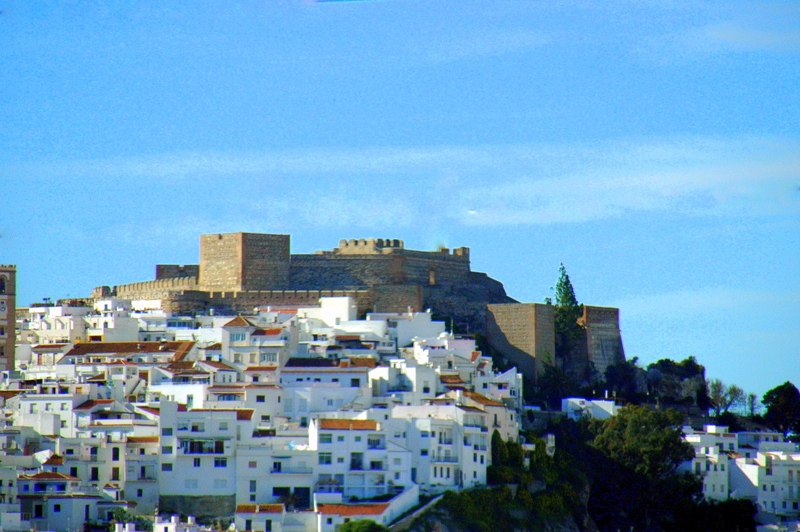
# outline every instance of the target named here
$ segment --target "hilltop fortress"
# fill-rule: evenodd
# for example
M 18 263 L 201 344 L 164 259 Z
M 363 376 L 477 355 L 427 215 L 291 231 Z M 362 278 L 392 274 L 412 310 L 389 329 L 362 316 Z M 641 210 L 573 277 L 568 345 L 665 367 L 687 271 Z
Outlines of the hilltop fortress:
M 219 313 L 251 313 L 255 307 L 293 307 L 317 305 L 321 297 L 350 296 L 356 302 L 359 314 L 370 312 L 403 312 L 428 309 L 441 319 L 448 319 L 461 330 L 485 333 L 489 345 L 516 365 L 530 379 L 535 381 L 547 361 L 559 365 L 578 380 L 587 379 L 592 367 L 602 375 L 608 366 L 625 360 L 620 331 L 618 309 L 586 306 L 580 322 L 586 335 L 563 360 L 556 360 L 553 306 L 533 303 L 522 304 L 507 296 L 502 283 L 470 268 L 470 252 L 468 247 L 422 251 L 405 249 L 403 241 L 396 239 L 341 240 L 335 249 L 311 254 L 291 254 L 289 235 L 242 233 L 200 235 L 200 264 L 186 265 L 156 265 L 154 280 L 93 289 L 91 299 L 114 297 L 131 300 L 155 300 L 163 310 L 174 314 Z
M 255 307 L 314 305 L 323 296 L 352 296 L 357 303 L 359 312 L 400 312 L 429 309 L 435 314 L 452 318 L 456 324 L 470 331 L 483 329 L 486 304 L 516 302 L 507 296 L 502 284 L 483 273 L 470 271 L 469 248 L 462 247 L 451 250 L 443 247 L 435 251 L 418 251 L 405 249 L 402 239 L 381 239 L 341 240 L 339 246 L 330 251 L 319 251 L 313 254 L 290 254 L 290 235 L 241 233 L 200 235 L 200 263 L 193 265 L 156 265 L 155 280 L 93 289 L 92 298 L 115 297 L 134 300 L 160 300 L 164 311 L 184 314 L 211 311 L 251 312 Z

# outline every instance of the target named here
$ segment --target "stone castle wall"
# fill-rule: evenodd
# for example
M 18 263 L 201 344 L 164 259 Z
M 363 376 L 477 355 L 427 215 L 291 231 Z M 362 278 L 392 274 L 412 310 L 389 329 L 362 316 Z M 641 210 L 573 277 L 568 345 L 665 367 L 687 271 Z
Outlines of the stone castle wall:
M 588 358 L 600 376 L 603 377 L 608 366 L 624 362 L 625 358 L 619 322 L 619 309 L 607 307 L 595 307 L 584 305 L 584 314 L 579 321 L 586 329 L 586 338 Z
M 362 254 L 343 254 L 326 252 L 321 254 L 291 255 L 290 286 L 297 289 L 314 288 L 322 286 L 339 289 L 349 287 L 391 284 L 440 285 L 456 284 L 466 282 L 470 272 L 469 254 L 450 254 L 446 250 L 437 252 L 424 252 L 393 248 L 386 253 Z
M 206 291 L 233 291 L 242 289 L 242 265 L 241 232 L 232 234 L 209 234 L 201 235 L 200 242 L 200 248 L 199 289 Z
M 188 290 L 198 290 L 197 277 L 183 277 L 181 278 L 167 278 L 156 280 L 133 283 L 115 286 L 113 290 L 109 292 L 105 287 L 98 287 L 93 290 L 93 295 L 99 294 L 103 297 L 108 297 L 112 295 L 122 299 L 161 299 L 169 297 L 172 292 Z
M 489 345 L 515 364 L 525 377 L 535 382 L 542 371 L 545 363 L 553 363 L 555 359 L 555 332 L 554 309 L 552 305 L 532 303 L 519 304 L 493 304 L 487 305 L 486 337 Z
M 242 290 L 284 289 L 289 287 L 290 265 L 290 235 L 271 235 L 243 233 L 242 238 Z
M 0 309 L 0 369 L 11 370 L 15 370 L 16 319 L 16 266 L 8 264 L 0 264 Z
M 201 235 L 199 278 L 200 289 L 206 291 L 240 291 L 288 288 L 290 256 L 290 235 L 238 233 Z
M 158 264 L 156 267 L 156 275 L 155 279 L 157 280 L 188 277 L 199 277 L 199 265 L 172 265 Z

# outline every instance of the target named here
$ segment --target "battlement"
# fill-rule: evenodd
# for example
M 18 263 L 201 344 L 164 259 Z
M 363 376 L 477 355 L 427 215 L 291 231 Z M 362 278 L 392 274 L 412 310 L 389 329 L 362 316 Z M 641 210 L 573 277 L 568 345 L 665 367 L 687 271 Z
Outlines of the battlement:
M 187 277 L 199 277 L 199 265 L 195 264 L 180 265 L 166 264 L 156 264 L 156 280 L 165 279 Z
M 344 239 L 340 240 L 338 247 L 333 250 L 333 253 L 348 255 L 381 254 L 390 253 L 398 249 L 404 249 L 404 241 L 397 239 L 378 239 L 371 238 L 367 239 L 352 239 L 348 240 Z
M 0 264 L 0 269 L 3 270 L 11 270 L 16 271 L 16 265 L 12 264 Z
M 197 277 L 177 277 L 149 281 L 139 282 L 115 286 L 111 293 L 120 298 L 127 299 L 141 299 L 160 298 L 162 294 L 173 291 L 184 290 L 197 290 Z

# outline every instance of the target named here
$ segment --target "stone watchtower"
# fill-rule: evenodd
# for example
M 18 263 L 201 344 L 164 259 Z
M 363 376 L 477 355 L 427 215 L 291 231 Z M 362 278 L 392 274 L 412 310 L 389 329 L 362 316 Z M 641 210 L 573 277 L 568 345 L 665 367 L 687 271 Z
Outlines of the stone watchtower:
M 227 234 L 201 234 L 200 244 L 199 289 L 208 292 L 235 292 L 253 290 L 279 290 L 287 288 L 289 284 L 290 262 L 290 235 L 241 233 L 229 233 Z
M 16 266 L 12 265 L 0 265 L 0 368 L 8 370 L 15 370 L 15 336 L 16 314 L 15 288 L 16 286 Z

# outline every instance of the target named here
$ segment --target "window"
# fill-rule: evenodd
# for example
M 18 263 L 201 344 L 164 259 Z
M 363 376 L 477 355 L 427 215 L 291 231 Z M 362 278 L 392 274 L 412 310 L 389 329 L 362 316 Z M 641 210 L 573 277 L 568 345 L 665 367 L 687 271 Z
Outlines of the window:
M 257 481 L 255 480 L 250 480 L 249 483 L 249 491 L 252 492 L 256 492 L 257 490 Z
M 351 381 L 351 387 L 360 387 L 360 379 L 358 378 L 352 378 Z
M 214 459 L 214 467 L 217 468 L 226 468 L 227 466 L 227 458 L 219 458 L 219 457 Z
M 319 464 L 322 465 L 330 465 L 332 462 L 332 453 L 326 452 L 322 452 L 318 454 L 319 460 Z
M 61 505 L 59 504 L 54 504 L 53 507 L 53 512 L 56 513 L 60 513 L 61 511 Z
M 90 473 L 90 480 L 93 481 L 98 481 L 99 479 L 99 468 L 95 467 L 92 467 Z
M 162 427 L 161 435 L 164 436 L 172 436 L 173 434 L 173 429 L 170 427 L 164 427 L 163 429 Z
M 169 463 L 163 463 L 161 466 L 161 471 L 164 472 L 172 472 L 173 470 L 173 464 Z
M 245 341 L 246 337 L 246 333 L 232 333 L 231 332 L 230 337 L 231 342 L 241 342 Z
M 78 468 L 76 467 L 70 467 L 70 471 L 69 475 L 75 477 L 77 477 L 78 473 Z
M 345 437 L 342 435 L 338 435 L 337 438 L 337 442 L 343 442 L 345 441 Z
M 120 468 L 118 467 L 113 467 L 112 470 L 111 480 L 118 481 L 120 480 Z
M 173 447 L 171 446 L 162 446 L 162 454 L 172 454 L 173 452 Z
M 193 464 L 195 468 L 197 468 L 201 467 L 201 458 L 197 457 L 196 456 L 193 460 Z
M 219 430 L 222 431 L 227 431 L 228 429 L 228 422 L 220 422 L 219 426 Z
M 141 498 L 143 495 L 143 489 L 137 489 L 136 497 Z
M 248 468 L 253 469 L 257 468 L 257 461 L 249 461 L 248 464 Z
M 430 437 L 430 435 L 429 431 L 422 431 L 421 433 L 421 437 L 425 438 Z
M 328 444 L 332 443 L 332 434 L 328 433 L 321 433 L 320 436 L 319 442 L 322 444 Z
M 420 455 L 423 456 L 428 456 L 428 449 L 421 449 L 420 451 Z
M 200 422 L 193 422 L 191 425 L 191 432 L 204 432 L 204 423 Z
M 256 398 L 256 402 L 259 403 L 264 403 L 265 401 L 265 396 L 263 395 L 257 395 Z

